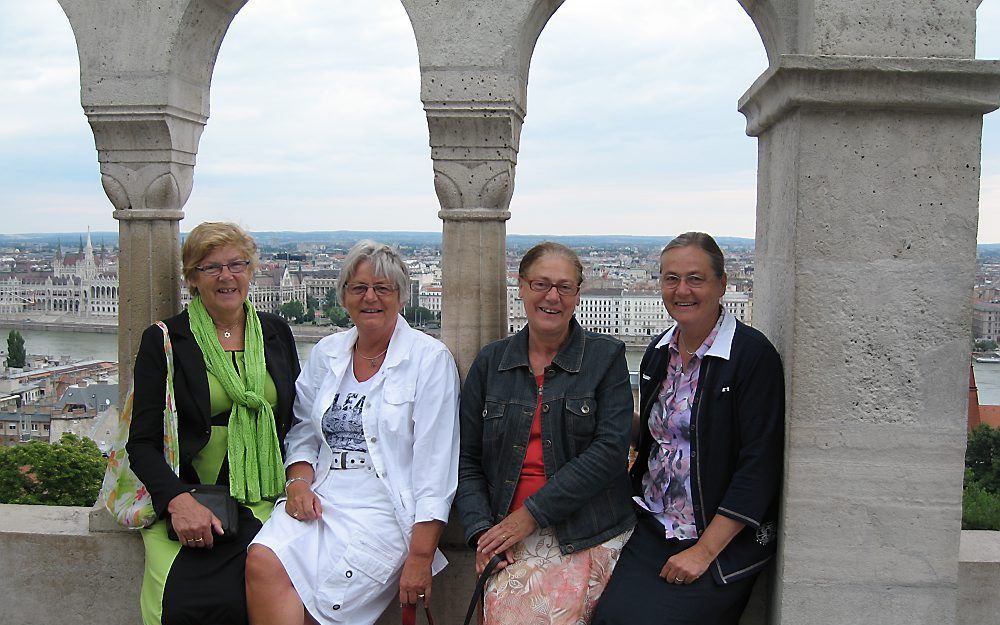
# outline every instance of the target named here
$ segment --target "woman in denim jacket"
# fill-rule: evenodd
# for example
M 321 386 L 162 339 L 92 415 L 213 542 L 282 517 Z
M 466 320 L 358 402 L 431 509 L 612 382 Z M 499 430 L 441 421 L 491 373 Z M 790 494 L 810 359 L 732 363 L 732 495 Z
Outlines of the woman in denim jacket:
M 574 251 L 547 241 L 530 249 L 519 266 L 520 293 L 526 310 L 527 326 L 515 335 L 486 346 L 474 361 L 461 393 L 459 482 L 456 503 L 469 545 L 475 547 L 477 573 L 497 553 L 506 554 L 499 571 L 487 585 L 485 625 L 518 624 L 549 614 L 551 623 L 587 623 L 634 523 L 627 472 L 627 459 L 633 404 L 623 342 L 584 330 L 573 317 L 582 281 L 582 267 Z

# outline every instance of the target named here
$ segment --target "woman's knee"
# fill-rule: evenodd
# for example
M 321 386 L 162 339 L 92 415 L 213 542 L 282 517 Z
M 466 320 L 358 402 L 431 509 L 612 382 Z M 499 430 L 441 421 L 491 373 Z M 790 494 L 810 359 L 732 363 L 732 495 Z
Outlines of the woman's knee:
M 248 549 L 245 572 L 247 584 L 269 584 L 292 585 L 281 562 L 273 551 L 267 547 L 258 544 L 254 544 Z

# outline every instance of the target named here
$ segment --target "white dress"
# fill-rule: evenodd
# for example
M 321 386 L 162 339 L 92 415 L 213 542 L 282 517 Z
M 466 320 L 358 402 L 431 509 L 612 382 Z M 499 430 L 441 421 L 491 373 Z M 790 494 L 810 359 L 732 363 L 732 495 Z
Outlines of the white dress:
M 446 522 L 457 482 L 458 429 L 457 420 L 459 381 L 454 361 L 442 343 L 412 329 L 399 317 L 383 367 L 369 380 L 361 420 L 363 441 L 370 458 L 363 469 L 331 469 L 334 455 L 328 440 L 340 440 L 323 430 L 329 407 L 338 403 L 338 394 L 353 377 L 352 348 L 357 336 L 356 329 L 326 337 L 315 346 L 296 384 L 295 423 L 286 438 L 286 465 L 309 461 L 315 472 L 313 490 L 319 498 L 323 517 L 302 523 L 287 515 L 282 499 L 253 542 L 270 548 L 281 561 L 307 610 L 321 624 L 371 625 L 398 594 L 398 579 L 408 551 L 413 523 L 434 520 Z M 447 562 L 438 549 L 432 565 L 432 574 L 439 572 Z
M 284 500 L 278 504 L 270 519 L 253 541 L 268 547 L 278 556 L 308 612 L 321 624 L 350 622 L 358 625 L 374 623 L 398 593 L 398 579 L 408 548 L 395 517 L 388 493 L 370 466 L 363 469 L 337 470 L 329 472 L 322 482 L 313 486 L 322 506 L 322 517 L 313 521 L 299 522 L 284 512 Z

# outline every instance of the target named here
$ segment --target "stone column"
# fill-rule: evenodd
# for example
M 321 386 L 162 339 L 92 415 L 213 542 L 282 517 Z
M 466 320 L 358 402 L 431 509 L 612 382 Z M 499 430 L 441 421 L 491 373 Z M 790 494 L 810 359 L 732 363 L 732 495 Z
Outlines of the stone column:
M 401 0 L 414 27 L 421 67 L 421 96 L 427 114 L 435 183 L 443 226 L 442 337 L 454 353 L 463 378 L 482 345 L 506 335 L 505 228 L 512 193 L 520 132 L 524 117 L 529 63 L 539 33 L 563 0 Z
M 787 373 L 788 426 L 783 520 L 772 619 L 776 624 L 955 624 L 971 310 L 970 293 L 974 278 L 982 116 L 1000 105 L 1000 62 L 953 59 L 780 55 L 740 101 L 750 135 L 759 137 L 758 209 L 754 322 L 778 345 Z
M 114 207 L 114 217 L 119 220 L 119 362 L 122 394 L 128 390 L 134 357 L 142 331 L 154 321 L 179 312 L 180 253 L 179 222 L 184 216 L 182 209 L 191 192 L 198 143 L 209 112 L 209 89 L 216 56 L 227 28 L 246 0 L 165 0 L 155 3 L 126 0 L 59 0 L 76 36 L 81 68 L 81 102 L 94 133 L 103 187 Z
M 521 115 L 516 111 L 466 109 L 460 112 L 442 107 L 427 107 L 434 164 L 435 188 L 442 209 L 438 215 L 443 221 L 443 261 L 442 328 L 444 341 L 452 348 L 463 376 L 482 345 L 506 335 L 505 222 L 510 216 L 508 209 L 512 193 Z

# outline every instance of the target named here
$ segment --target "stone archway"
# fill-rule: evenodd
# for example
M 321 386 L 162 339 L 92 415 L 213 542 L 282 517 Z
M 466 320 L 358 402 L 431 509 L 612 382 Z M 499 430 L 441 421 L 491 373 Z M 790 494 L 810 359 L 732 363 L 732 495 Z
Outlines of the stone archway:
M 782 539 L 772 620 L 777 623 L 954 623 L 967 366 L 966 333 L 972 315 L 968 291 L 974 265 L 982 115 L 998 107 L 1000 65 L 973 59 L 977 0 L 895 0 L 887 2 L 788 0 L 740 1 L 762 35 L 770 66 L 739 102 L 751 135 L 759 138 L 756 321 L 783 353 L 788 378 L 788 434 Z M 94 131 L 104 185 L 121 225 L 120 363 L 127 373 L 142 328 L 178 308 L 178 223 L 191 188 L 195 154 L 207 114 L 211 75 L 222 38 L 245 0 L 168 0 L 155 5 L 124 0 L 60 0 L 76 35 L 81 62 L 81 100 Z M 503 249 L 534 41 L 562 0 L 402 0 L 416 35 L 437 191 L 444 223 L 444 335 L 464 370 L 482 343 L 504 334 Z

